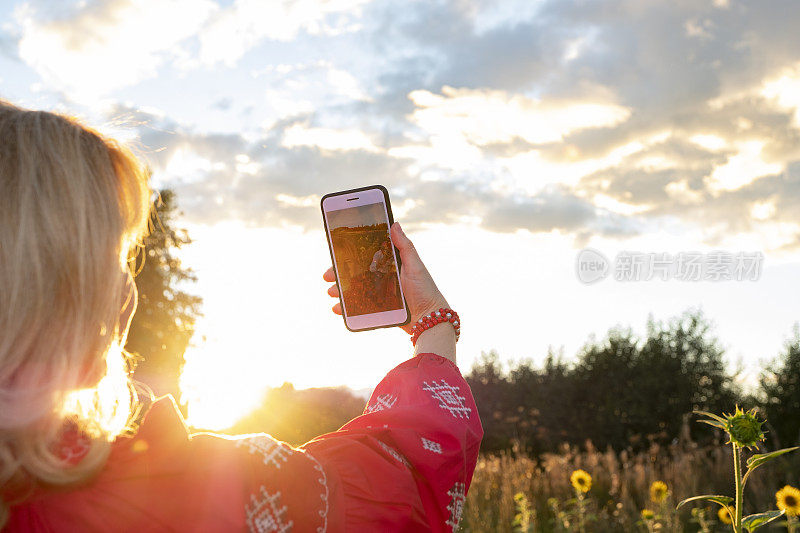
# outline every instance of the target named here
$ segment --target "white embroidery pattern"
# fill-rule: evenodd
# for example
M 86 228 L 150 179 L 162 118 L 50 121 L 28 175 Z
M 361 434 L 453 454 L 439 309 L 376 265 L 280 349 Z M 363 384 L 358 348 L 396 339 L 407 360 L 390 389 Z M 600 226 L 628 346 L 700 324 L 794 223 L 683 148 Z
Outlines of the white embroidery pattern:
M 327 477 L 322 466 L 316 458 L 307 451 L 304 450 L 304 455 L 310 459 L 315 463 L 314 467 L 322 476 L 317 480 L 324 488 L 324 493 L 319 495 L 324 505 L 324 509 L 319 510 L 318 513 L 323 520 L 323 525 L 317 528 L 317 533 L 325 533 L 327 529 L 327 516 L 329 508 L 329 504 L 328 500 L 329 496 L 329 491 L 327 483 Z
M 287 462 L 287 457 L 293 453 L 290 447 L 264 435 L 259 435 L 252 437 L 237 440 L 236 447 L 242 447 L 247 446 L 251 454 L 259 453 L 263 458 L 264 465 L 272 465 L 279 469 L 281 468 L 281 464 Z
M 375 403 L 365 409 L 364 414 L 367 414 L 392 408 L 397 401 L 397 397 L 389 394 L 382 394 L 377 397 Z
M 383 449 L 398 461 L 402 463 L 408 467 L 410 466 L 408 462 L 398 451 L 381 441 L 377 441 Z
M 440 443 L 421 437 L 422 444 L 424 449 L 431 451 L 435 453 L 442 454 L 443 452 L 442 448 Z
M 465 406 L 463 402 L 466 398 L 458 394 L 460 388 L 448 384 L 443 378 L 440 385 L 435 381 L 430 385 L 427 381 L 423 381 L 424 386 L 423 389 L 429 392 L 434 399 L 439 401 L 439 407 L 448 411 L 455 418 L 470 418 L 471 408 Z
M 455 532 L 460 521 L 463 510 L 463 506 L 466 498 L 465 491 L 465 484 L 457 481 L 447 494 L 452 498 L 446 509 L 450 511 L 450 518 L 445 522 L 452 527 L 452 531 Z
M 251 495 L 251 502 L 245 507 L 249 531 L 259 533 L 267 533 L 271 532 L 280 533 L 286 533 L 292 530 L 293 525 L 293 521 L 283 522 L 287 510 L 287 506 L 279 507 L 279 499 L 281 495 L 280 490 L 274 494 L 269 494 L 266 490 L 264 486 L 260 486 L 261 499 L 257 499 L 256 495 Z

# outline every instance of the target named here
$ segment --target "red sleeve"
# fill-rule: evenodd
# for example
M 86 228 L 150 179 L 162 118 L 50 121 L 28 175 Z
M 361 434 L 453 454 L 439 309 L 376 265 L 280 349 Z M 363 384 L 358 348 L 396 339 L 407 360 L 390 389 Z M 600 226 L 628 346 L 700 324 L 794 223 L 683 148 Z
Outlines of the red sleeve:
M 456 531 L 476 463 L 483 431 L 471 391 L 455 365 L 446 359 L 428 352 L 397 365 L 376 387 L 362 415 L 345 424 L 340 430 L 316 438 L 301 448 L 313 455 L 329 473 L 332 507 L 337 510 L 334 523 L 341 523 L 344 530 L 363 531 L 409 530 L 428 529 L 435 532 Z
M 114 531 L 119 532 L 171 532 L 185 531 L 223 533 L 242 531 L 288 533 L 292 531 L 318 533 L 341 531 L 328 524 L 329 507 L 327 479 L 324 469 L 312 456 L 264 434 L 244 435 L 233 437 L 204 433 L 190 435 L 172 398 L 166 397 L 154 403 L 135 437 L 117 438 L 104 470 L 91 482 L 67 491 L 42 491 L 11 510 L 8 532 Z
M 91 482 L 67 491 L 43 491 L 12 508 L 7 531 L 200 531 L 315 532 L 454 531 L 458 524 L 483 433 L 471 391 L 453 363 L 434 354 L 425 354 L 398 365 L 377 386 L 363 414 L 335 432 L 324 435 L 297 449 L 264 434 L 229 437 L 205 433 L 190 435 L 171 396 L 155 402 L 135 436 L 118 438 L 105 467 Z

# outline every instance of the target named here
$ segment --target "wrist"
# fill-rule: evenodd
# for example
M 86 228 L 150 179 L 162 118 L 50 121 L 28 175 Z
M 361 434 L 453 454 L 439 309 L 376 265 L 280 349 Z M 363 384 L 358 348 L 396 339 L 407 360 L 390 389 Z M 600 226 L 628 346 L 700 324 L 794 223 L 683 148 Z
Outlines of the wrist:
M 423 353 L 433 353 L 445 358 L 456 364 L 456 336 L 454 327 L 450 323 L 442 322 L 426 329 L 419 336 L 414 346 L 414 356 Z
M 430 304 L 422 308 L 423 310 L 418 313 L 417 316 L 413 317 L 413 321 L 416 321 L 425 316 L 435 312 L 442 308 L 450 308 L 448 302 L 443 297 L 434 301 Z
M 455 329 L 450 322 L 441 322 L 425 329 L 418 335 L 416 343 L 418 344 L 426 339 L 434 337 L 445 339 L 451 337 L 455 343 L 456 337 Z
M 456 343 L 460 335 L 460 323 L 458 313 L 452 309 L 448 308 L 439 308 L 427 314 L 418 319 L 410 329 L 411 338 L 412 344 L 415 344 L 420 334 L 428 329 L 445 322 L 452 324 L 455 332 Z
M 460 323 L 458 314 L 450 308 L 440 307 L 419 319 L 410 330 L 415 355 L 428 352 L 435 353 L 450 360 L 455 364 L 455 346 L 458 340 L 460 331 Z

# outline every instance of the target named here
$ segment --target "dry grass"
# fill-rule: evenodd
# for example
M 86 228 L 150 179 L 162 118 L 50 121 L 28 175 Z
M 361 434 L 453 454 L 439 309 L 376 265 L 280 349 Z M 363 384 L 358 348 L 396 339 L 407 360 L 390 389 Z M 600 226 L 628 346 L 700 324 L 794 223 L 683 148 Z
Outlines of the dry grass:
M 701 494 L 731 494 L 733 490 L 732 458 L 729 447 L 698 448 L 694 443 L 685 442 L 665 449 L 654 446 L 645 453 L 632 454 L 627 452 L 597 451 L 588 442 L 583 452 L 566 447 L 558 454 L 545 455 L 539 461 L 519 454 L 509 453 L 498 456 L 482 456 L 479 460 L 465 506 L 460 530 L 474 532 L 511 532 L 516 509 L 513 496 L 520 491 L 526 495 L 533 510 L 532 531 L 540 532 L 557 531 L 553 512 L 548 505 L 548 498 L 556 498 L 563 503 L 576 495 L 569 482 L 570 474 L 579 467 L 590 473 L 593 479 L 592 487 L 589 493 L 590 511 L 596 518 L 587 526 L 587 531 L 602 532 L 646 531 L 641 524 L 637 525 L 642 508 L 658 509 L 658 505 L 650 502 L 649 489 L 652 481 L 661 480 L 669 486 L 670 496 L 664 508 L 668 510 L 660 531 L 698 531 L 698 526 L 691 522 L 690 506 L 681 509 L 680 513 L 674 512 L 675 502 L 688 497 Z M 775 508 L 774 493 L 786 483 L 797 484 L 800 460 L 790 454 L 786 459 L 777 461 L 759 470 L 746 487 L 744 512 L 748 513 Z M 715 531 L 727 531 L 720 524 Z

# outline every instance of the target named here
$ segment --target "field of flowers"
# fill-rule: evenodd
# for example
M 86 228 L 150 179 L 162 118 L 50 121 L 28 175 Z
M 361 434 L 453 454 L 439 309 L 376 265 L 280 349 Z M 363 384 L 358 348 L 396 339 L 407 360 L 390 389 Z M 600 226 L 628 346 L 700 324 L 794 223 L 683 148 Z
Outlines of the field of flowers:
M 736 533 L 773 530 L 800 531 L 796 514 L 800 511 L 800 453 L 790 453 L 800 441 L 800 325 L 776 361 L 765 366 L 757 388 L 743 391 L 722 359 L 724 351 L 702 313 L 690 311 L 668 322 L 649 321 L 646 336 L 638 337 L 626 330 L 612 331 L 602 341 L 590 340 L 570 363 L 549 354 L 541 368 L 525 362 L 502 364 L 496 353 L 483 354 L 466 378 L 476 399 L 485 433 L 482 452 L 462 514 L 461 531 L 610 532 L 660 531 L 667 532 L 726 531 Z M 735 405 L 755 406 L 744 412 Z
M 700 494 L 734 495 L 733 451 L 731 445 L 702 448 L 684 437 L 674 445 L 664 448 L 654 445 L 646 452 L 636 454 L 596 450 L 587 442 L 582 451 L 565 446 L 560 453 L 546 454 L 537 460 L 512 452 L 482 456 L 478 463 L 462 516 L 460 532 L 547 532 L 570 531 L 613 532 L 658 531 L 671 532 L 732 531 L 728 515 L 717 505 L 707 501 L 692 502 L 676 510 L 678 501 Z M 788 484 L 796 487 L 800 471 L 800 454 L 787 454 L 776 458 L 749 479 L 744 492 L 744 515 L 777 508 L 776 493 Z M 784 531 L 798 523 L 796 517 L 788 521 L 784 516 L 760 530 Z M 789 504 L 787 511 L 798 511 L 800 492 L 783 492 L 783 505 Z

